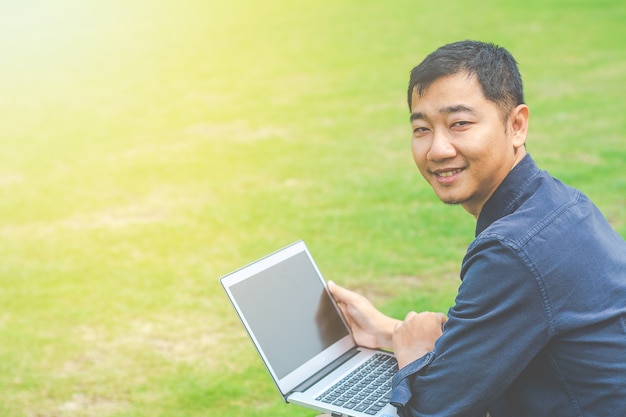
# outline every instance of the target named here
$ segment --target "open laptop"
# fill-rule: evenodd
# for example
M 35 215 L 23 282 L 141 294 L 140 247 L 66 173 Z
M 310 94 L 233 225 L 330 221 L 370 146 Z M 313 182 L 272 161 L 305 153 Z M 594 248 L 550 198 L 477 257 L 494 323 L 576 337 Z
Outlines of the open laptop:
M 397 370 L 397 363 L 391 353 L 357 346 L 339 309 L 326 288 L 326 284 L 304 242 L 298 241 L 223 277 L 220 281 L 285 402 L 292 403 L 338 416 L 364 417 L 368 416 L 397 417 L 397 411 L 389 402 L 391 387 L 391 379 Z M 367 372 L 375 368 L 376 380 L 372 381 L 361 375 L 347 377 L 352 372 Z

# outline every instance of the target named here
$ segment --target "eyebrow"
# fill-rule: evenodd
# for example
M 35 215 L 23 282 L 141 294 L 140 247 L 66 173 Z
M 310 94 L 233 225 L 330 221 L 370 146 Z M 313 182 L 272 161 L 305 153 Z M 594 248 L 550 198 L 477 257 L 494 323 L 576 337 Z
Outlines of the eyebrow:
M 410 117 L 410 121 L 419 120 L 423 120 L 425 119 L 425 115 L 423 113 L 419 112 L 415 113 L 411 113 Z
M 471 113 L 475 113 L 475 110 L 471 107 L 464 105 L 455 105 L 451 106 L 447 106 L 440 109 L 438 113 L 445 114 L 451 114 L 464 112 Z M 415 112 L 410 115 L 410 121 L 419 120 L 423 120 L 427 119 L 426 115 L 421 112 Z

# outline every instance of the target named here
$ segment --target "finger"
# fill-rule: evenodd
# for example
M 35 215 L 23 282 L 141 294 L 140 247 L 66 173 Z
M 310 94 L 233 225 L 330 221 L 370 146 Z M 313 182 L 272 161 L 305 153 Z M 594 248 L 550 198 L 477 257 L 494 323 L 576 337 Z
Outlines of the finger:
M 396 332 L 403 326 L 404 322 L 403 321 L 399 321 L 394 324 L 394 332 Z
M 414 311 L 409 311 L 406 315 L 404 321 L 409 321 L 416 316 L 417 316 L 417 313 Z
M 328 281 L 327 285 L 329 290 L 336 300 L 341 303 L 349 304 L 349 302 L 355 298 L 356 294 L 351 291 L 344 288 L 338 285 L 332 281 Z
M 328 290 L 332 293 L 334 293 L 334 290 L 339 286 L 333 282 L 335 281 L 330 280 L 328 281 L 327 282 L 327 286 Z
M 439 319 L 442 325 L 446 323 L 444 322 L 447 322 L 448 318 L 445 314 L 441 313 L 439 313 Z
M 443 333 L 444 327 L 444 326 L 448 320 L 448 318 L 445 314 L 441 313 L 441 328 Z

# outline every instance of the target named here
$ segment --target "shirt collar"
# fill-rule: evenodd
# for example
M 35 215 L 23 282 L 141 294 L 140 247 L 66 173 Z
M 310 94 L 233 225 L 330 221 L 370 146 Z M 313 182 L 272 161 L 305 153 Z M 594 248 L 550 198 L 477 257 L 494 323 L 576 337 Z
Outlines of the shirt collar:
M 477 236 L 495 221 L 511 213 L 519 207 L 524 200 L 521 198 L 529 184 L 532 180 L 540 171 L 530 154 L 526 154 L 522 160 L 512 169 L 504 180 L 484 205 L 478 218 L 477 222 L 475 235 Z

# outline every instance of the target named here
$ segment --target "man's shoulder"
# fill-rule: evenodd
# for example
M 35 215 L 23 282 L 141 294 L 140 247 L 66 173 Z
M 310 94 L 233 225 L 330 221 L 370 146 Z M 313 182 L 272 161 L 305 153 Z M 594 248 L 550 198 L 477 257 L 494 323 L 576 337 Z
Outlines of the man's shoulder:
M 544 172 L 533 179 L 533 184 L 526 189 L 524 194 L 520 195 L 516 205 L 507 215 L 503 216 L 491 224 L 476 237 L 476 243 L 494 240 L 517 249 L 525 244 L 537 234 L 551 228 L 564 228 L 576 221 L 574 217 L 579 217 L 581 213 L 572 213 L 573 208 L 585 212 L 593 212 L 598 211 L 588 198 L 578 190 L 567 185 Z

